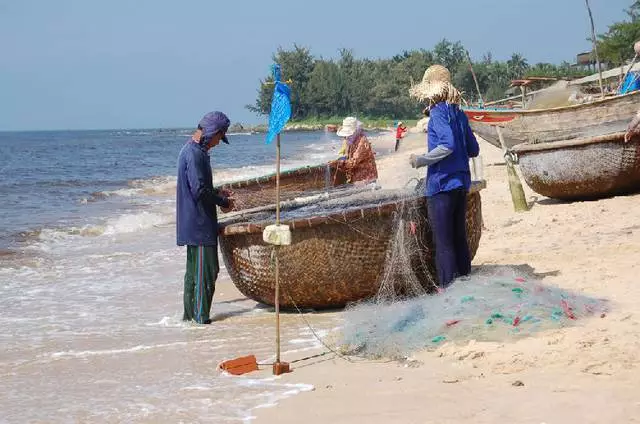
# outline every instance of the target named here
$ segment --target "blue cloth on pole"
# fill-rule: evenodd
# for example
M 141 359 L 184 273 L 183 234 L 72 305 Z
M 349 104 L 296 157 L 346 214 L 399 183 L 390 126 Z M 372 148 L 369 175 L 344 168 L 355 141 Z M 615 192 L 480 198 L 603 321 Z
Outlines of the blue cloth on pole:
M 640 88 L 640 74 L 637 72 L 629 72 L 624 81 L 620 89 L 620 94 L 624 94 L 639 90 Z
M 271 110 L 269 118 L 269 126 L 266 139 L 267 144 L 271 143 L 276 136 L 276 135 L 280 133 L 290 118 L 291 116 L 290 89 L 286 84 L 281 82 L 281 67 L 276 63 L 273 67 L 273 73 L 275 85 L 272 99 Z

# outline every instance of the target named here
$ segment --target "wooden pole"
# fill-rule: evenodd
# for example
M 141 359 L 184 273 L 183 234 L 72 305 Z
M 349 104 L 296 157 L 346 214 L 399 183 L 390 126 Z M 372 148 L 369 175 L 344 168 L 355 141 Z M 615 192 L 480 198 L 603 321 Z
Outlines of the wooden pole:
M 594 23 L 592 12 L 590 7 L 589 0 L 585 0 L 590 20 L 592 38 L 593 48 L 598 68 L 599 78 L 599 84 L 601 93 L 601 97 L 604 98 L 604 88 L 602 78 L 602 69 L 597 48 L 597 42 Z
M 280 319 L 279 296 L 279 246 L 274 246 L 275 252 L 275 302 L 276 324 L 276 364 L 280 363 Z M 278 132 L 276 140 L 276 217 L 276 225 L 280 226 L 280 166 L 281 148 L 280 135 Z
M 526 107 L 526 87 L 523 85 L 520 86 L 520 87 L 522 98 L 522 109 L 525 109 Z
M 518 176 L 510 154 L 507 150 L 500 126 L 495 126 L 506 162 L 509 187 L 515 212 L 528 211 L 529 208 L 526 199 L 522 185 Z
M 480 106 L 481 108 L 484 107 L 484 103 L 480 88 L 479 89 L 479 84 L 475 73 L 473 67 L 470 55 L 468 51 L 466 51 L 466 55 L 468 60 L 470 70 L 472 74 L 476 88 L 478 96 L 479 96 Z

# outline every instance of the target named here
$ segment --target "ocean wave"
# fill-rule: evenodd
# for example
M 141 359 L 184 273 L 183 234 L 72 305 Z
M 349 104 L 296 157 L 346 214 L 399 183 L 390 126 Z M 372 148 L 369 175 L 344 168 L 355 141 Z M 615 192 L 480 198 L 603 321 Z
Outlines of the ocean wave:
M 16 237 L 21 244 L 25 244 L 34 247 L 39 247 L 43 250 L 48 250 L 53 245 L 78 239 L 79 238 L 93 238 L 103 236 L 112 236 L 131 233 L 140 232 L 156 227 L 172 223 L 174 219 L 174 213 L 173 208 L 156 212 L 150 212 L 146 211 L 135 213 L 125 214 L 108 219 L 102 223 L 98 224 L 89 224 L 81 226 L 43 228 L 22 232 Z
M 175 193 L 176 183 L 177 178 L 174 176 L 155 176 L 145 179 L 135 179 L 127 182 L 127 187 L 114 190 L 96 192 L 92 193 L 90 197 L 81 199 L 81 203 L 90 203 L 102 200 L 114 196 L 124 197 L 151 196 L 167 195 Z
M 104 235 L 115 235 L 119 234 L 130 233 L 147 230 L 157 226 L 171 223 L 174 218 L 173 211 L 169 214 L 164 214 L 144 211 L 136 214 L 127 214 L 108 220 L 103 232 Z

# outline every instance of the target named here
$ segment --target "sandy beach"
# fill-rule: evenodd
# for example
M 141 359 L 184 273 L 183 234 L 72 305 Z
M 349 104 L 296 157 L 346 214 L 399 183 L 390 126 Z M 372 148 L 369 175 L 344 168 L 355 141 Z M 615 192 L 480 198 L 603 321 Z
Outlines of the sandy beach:
M 484 230 L 479 250 L 473 262 L 474 269 L 515 269 L 549 284 L 590 296 L 610 300 L 611 310 L 606 314 L 577 322 L 577 326 L 543 332 L 514 342 L 493 343 L 470 340 L 465 343 L 445 343 L 436 350 L 417 353 L 408 362 L 345 360 L 331 355 L 294 364 L 292 373 L 280 377 L 284 382 L 313 384 L 314 389 L 283 401 L 276 406 L 257 410 L 257 423 L 350 423 L 359 420 L 369 423 L 627 423 L 640 421 L 640 400 L 638 396 L 640 345 L 639 317 L 635 310 L 640 300 L 640 287 L 637 283 L 638 263 L 640 252 L 640 213 L 637 208 L 640 195 L 617 197 L 595 201 L 564 203 L 542 197 L 524 188 L 532 209 L 522 214 L 513 211 L 502 153 L 486 142 L 480 142 L 487 188 L 482 191 Z M 378 164 L 382 185 L 387 187 L 423 173 L 406 166 L 409 153 L 421 153 L 425 148 L 424 134 L 413 133 L 403 140 L 400 151 L 381 158 Z M 393 146 L 391 137 L 382 137 L 374 142 L 378 150 Z M 289 362 L 296 357 L 285 357 Z

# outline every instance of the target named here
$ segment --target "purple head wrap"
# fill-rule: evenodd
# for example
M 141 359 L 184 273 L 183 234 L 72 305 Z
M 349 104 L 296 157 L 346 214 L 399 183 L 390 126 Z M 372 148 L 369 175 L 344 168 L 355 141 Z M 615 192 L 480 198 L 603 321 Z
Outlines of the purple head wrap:
M 347 143 L 350 145 L 357 141 L 363 133 L 362 123 L 358 120 L 356 124 L 356 128 L 355 133 L 348 137 L 347 138 Z
M 218 132 L 222 131 L 225 132 L 227 131 L 230 125 L 230 120 L 224 113 L 217 111 L 206 113 L 200 121 L 198 126 L 202 131 L 202 136 L 205 140 L 209 139 Z M 222 139 L 223 143 L 229 144 L 226 134 Z

